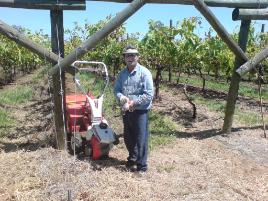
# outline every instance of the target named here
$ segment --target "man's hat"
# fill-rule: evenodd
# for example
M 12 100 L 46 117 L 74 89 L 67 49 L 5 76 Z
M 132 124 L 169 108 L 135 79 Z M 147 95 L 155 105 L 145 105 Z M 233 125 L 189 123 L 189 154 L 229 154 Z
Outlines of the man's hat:
M 136 47 L 131 45 L 127 46 L 126 46 L 123 51 L 123 55 L 128 54 L 139 54 L 139 53 Z

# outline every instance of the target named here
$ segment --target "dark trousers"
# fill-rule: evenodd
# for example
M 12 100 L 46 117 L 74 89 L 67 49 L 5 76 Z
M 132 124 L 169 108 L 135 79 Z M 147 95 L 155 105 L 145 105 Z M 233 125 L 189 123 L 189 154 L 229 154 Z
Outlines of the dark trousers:
M 129 160 L 131 160 L 136 161 L 137 165 L 137 170 L 140 171 L 145 171 L 147 170 L 147 166 L 148 144 L 148 134 L 149 136 L 148 127 L 148 110 L 135 110 L 132 112 L 126 112 L 124 116 L 123 115 L 124 133 L 124 139 L 126 147 L 129 153 L 128 161 Z

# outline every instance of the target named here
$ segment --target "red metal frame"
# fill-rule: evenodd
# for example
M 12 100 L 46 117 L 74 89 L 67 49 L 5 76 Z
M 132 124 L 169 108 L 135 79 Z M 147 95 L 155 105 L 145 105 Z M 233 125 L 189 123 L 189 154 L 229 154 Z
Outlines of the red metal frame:
M 67 124 L 68 129 L 66 130 L 71 133 L 78 132 L 82 133 L 87 131 L 88 126 L 92 125 L 91 124 L 91 112 L 90 107 L 84 94 L 73 94 L 69 95 L 66 95 L 66 108 L 67 118 L 68 126 Z

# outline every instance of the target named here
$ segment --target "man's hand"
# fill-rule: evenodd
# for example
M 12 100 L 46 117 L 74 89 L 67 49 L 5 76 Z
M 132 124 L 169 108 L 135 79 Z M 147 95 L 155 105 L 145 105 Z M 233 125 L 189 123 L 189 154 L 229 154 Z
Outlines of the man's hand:
M 129 107 L 129 111 L 132 112 L 134 111 L 134 101 L 133 100 L 129 100 L 128 103 Z
M 123 105 L 128 102 L 129 102 L 129 98 L 125 96 L 121 96 L 119 102 L 120 100 L 120 104 Z
M 127 102 L 121 107 L 123 108 L 121 108 L 123 112 L 125 112 L 129 110 L 129 104 Z

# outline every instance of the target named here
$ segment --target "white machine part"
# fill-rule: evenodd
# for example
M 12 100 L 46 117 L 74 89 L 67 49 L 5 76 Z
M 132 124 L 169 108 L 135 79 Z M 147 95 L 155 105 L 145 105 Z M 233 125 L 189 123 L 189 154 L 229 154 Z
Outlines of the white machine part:
M 113 130 L 111 128 L 104 124 L 100 124 L 98 125 L 94 125 L 90 128 L 89 129 L 87 133 L 86 138 L 88 140 L 90 140 L 93 135 L 94 135 L 98 138 L 100 143 L 107 144 L 113 143 L 115 140 L 115 138 Z
M 86 96 L 88 101 L 91 108 L 91 115 L 92 125 L 97 125 L 101 123 L 102 121 L 102 109 L 104 94 L 104 92 L 108 84 L 109 78 L 107 69 L 106 65 L 102 62 L 90 61 L 76 61 L 71 65 L 74 67 L 79 70 L 80 69 L 76 67 L 76 64 L 94 64 L 101 65 L 103 66 L 103 70 L 102 73 L 104 73 L 106 78 L 106 83 L 101 95 L 100 94 L 99 98 L 93 99 L 90 97 L 88 95 L 82 85 L 81 85 L 79 77 L 76 77 L 74 78 L 75 82 L 80 89 L 82 91 L 83 91 Z M 82 70 L 86 70 L 85 68 Z
M 101 123 L 102 119 L 102 111 L 103 99 L 103 95 L 99 96 L 101 97 L 97 99 L 93 99 L 91 98 L 87 95 L 86 95 L 88 100 L 90 104 L 91 109 L 91 113 L 92 125 L 97 125 Z
M 105 75 L 106 79 L 106 84 L 99 98 L 94 99 L 89 96 L 88 95 L 82 85 L 81 85 L 79 77 L 75 77 L 75 82 L 80 89 L 82 91 L 83 91 L 86 96 L 88 101 L 91 108 L 91 115 L 92 125 L 88 127 L 88 130 L 86 136 L 86 140 L 91 140 L 91 137 L 94 135 L 98 138 L 100 143 L 108 144 L 112 144 L 115 140 L 114 132 L 113 131 L 108 125 L 107 121 L 103 118 L 102 113 L 103 100 L 104 96 L 104 92 L 108 84 L 109 78 L 107 69 L 106 65 L 102 62 L 88 61 L 76 61 L 71 65 L 74 67 L 78 69 L 79 70 L 80 69 L 76 67 L 76 64 L 93 64 L 102 65 L 103 69 L 102 73 Z

